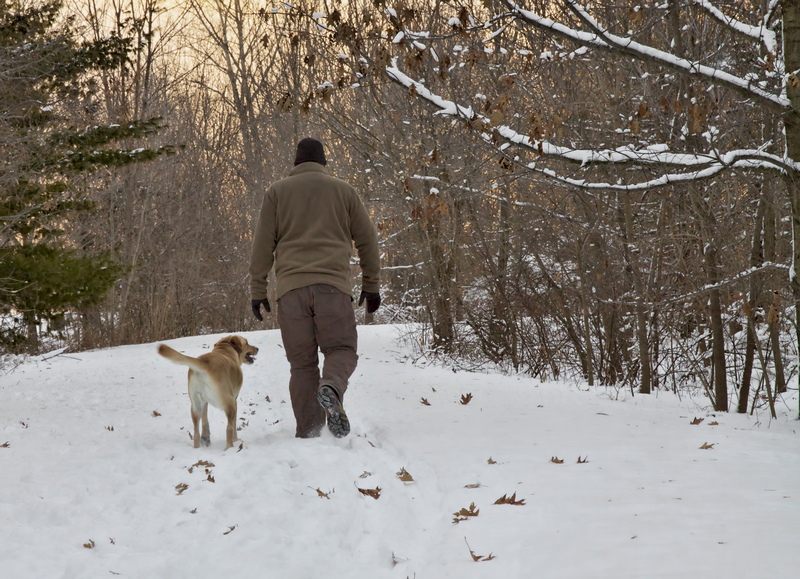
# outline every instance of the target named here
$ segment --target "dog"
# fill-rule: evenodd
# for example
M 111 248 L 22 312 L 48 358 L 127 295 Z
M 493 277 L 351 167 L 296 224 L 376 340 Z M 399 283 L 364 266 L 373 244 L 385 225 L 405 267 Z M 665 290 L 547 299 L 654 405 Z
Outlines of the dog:
M 212 350 L 196 358 L 184 355 L 164 344 L 158 345 L 158 353 L 172 362 L 189 367 L 188 376 L 188 391 L 191 404 L 191 415 L 194 429 L 193 436 L 194 449 L 202 445 L 207 447 L 210 443 L 210 434 L 208 418 L 208 403 L 224 411 L 227 418 L 226 441 L 226 450 L 232 447 L 234 442 L 238 441 L 237 430 L 237 400 L 243 381 L 242 364 L 252 364 L 259 349 L 249 344 L 245 338 L 237 335 L 231 335 L 217 341 Z M 198 428 L 202 415 L 202 435 Z

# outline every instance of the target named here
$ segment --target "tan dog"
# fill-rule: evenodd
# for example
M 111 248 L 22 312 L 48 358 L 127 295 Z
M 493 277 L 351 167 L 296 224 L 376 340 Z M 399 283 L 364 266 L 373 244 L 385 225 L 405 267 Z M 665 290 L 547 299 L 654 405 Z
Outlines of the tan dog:
M 252 364 L 259 348 L 249 344 L 245 338 L 237 335 L 232 335 L 219 340 L 214 346 L 213 350 L 196 358 L 189 357 L 164 344 L 159 344 L 158 353 L 169 360 L 178 364 L 189 366 L 188 379 L 188 389 L 191 405 L 191 413 L 194 429 L 193 439 L 194 447 L 210 446 L 210 432 L 207 412 L 209 403 L 225 412 L 227 418 L 226 449 L 231 448 L 238 439 L 236 428 L 237 412 L 237 399 L 243 383 L 242 363 Z M 199 422 L 202 414 L 202 437 L 199 430 Z

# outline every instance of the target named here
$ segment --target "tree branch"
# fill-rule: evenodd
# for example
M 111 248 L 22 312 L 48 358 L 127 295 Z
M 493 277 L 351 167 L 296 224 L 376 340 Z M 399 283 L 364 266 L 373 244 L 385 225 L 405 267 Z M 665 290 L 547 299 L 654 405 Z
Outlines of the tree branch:
M 562 0 L 565 4 L 592 32 L 579 31 L 525 9 L 510 0 L 501 0 L 515 15 L 515 19 L 572 40 L 580 44 L 624 54 L 640 60 L 655 63 L 669 69 L 705 79 L 710 82 L 730 88 L 761 103 L 769 108 L 778 112 L 785 112 L 792 108 L 789 99 L 763 89 L 749 81 L 724 71 L 636 42 L 632 38 L 615 35 L 602 28 L 575 0 Z

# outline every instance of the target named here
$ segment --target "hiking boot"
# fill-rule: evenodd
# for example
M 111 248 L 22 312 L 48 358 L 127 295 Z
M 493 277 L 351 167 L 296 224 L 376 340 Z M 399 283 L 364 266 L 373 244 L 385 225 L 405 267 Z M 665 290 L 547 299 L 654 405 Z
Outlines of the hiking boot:
M 337 438 L 341 438 L 347 436 L 350 431 L 350 423 L 337 393 L 330 385 L 323 385 L 319 388 L 317 396 L 319 404 L 325 411 L 327 415 L 327 425 L 331 433 Z

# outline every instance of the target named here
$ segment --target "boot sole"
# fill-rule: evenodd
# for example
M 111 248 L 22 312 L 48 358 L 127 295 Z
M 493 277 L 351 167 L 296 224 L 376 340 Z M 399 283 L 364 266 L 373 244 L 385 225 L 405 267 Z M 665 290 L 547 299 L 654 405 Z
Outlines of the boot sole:
M 335 391 L 330 386 L 324 385 L 318 389 L 318 401 L 320 405 L 327 413 L 327 425 L 331 433 L 337 438 L 341 438 L 347 436 L 350 431 L 350 425 L 349 420 Z

